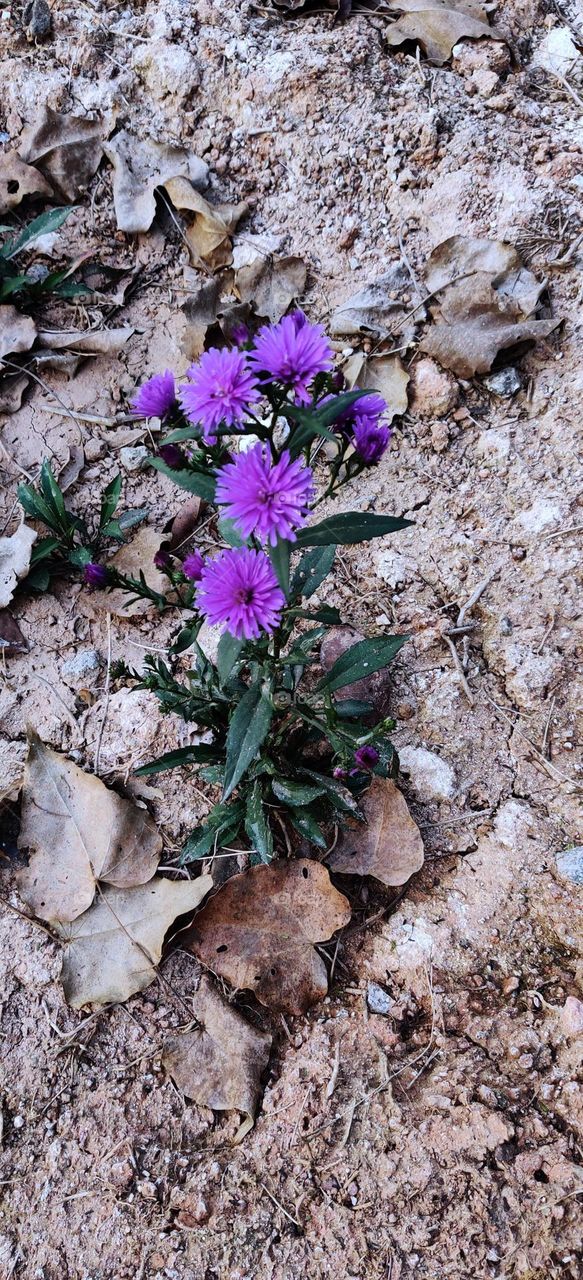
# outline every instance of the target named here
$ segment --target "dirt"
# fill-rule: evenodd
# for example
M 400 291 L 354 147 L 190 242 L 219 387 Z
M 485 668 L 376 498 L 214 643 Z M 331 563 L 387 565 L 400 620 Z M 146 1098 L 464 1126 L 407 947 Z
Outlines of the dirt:
M 508 0 L 493 16 L 512 45 L 464 42 L 440 70 L 384 47 L 385 18 L 360 14 L 336 25 L 327 13 L 286 21 L 270 10 L 216 0 L 112 3 L 53 0 L 51 33 L 41 42 L 27 39 L 17 3 L 1 11 L 3 139 L 14 141 L 44 103 L 64 112 L 116 111 L 118 125 L 191 148 L 211 166 L 211 198 L 252 203 L 238 243 L 259 235 L 310 264 L 306 311 L 325 324 L 332 310 L 407 254 L 414 307 L 430 249 L 452 234 L 511 239 L 548 286 L 552 314 L 564 316 L 563 328 L 518 363 L 522 390 L 501 400 L 479 381 L 452 386 L 424 359 L 412 403 L 379 467 L 354 484 L 342 503 L 412 515 L 416 525 L 391 539 L 343 552 L 329 597 L 360 630 L 397 626 L 413 635 L 393 668 L 391 698 L 405 791 L 426 843 L 426 865 L 402 896 L 341 878 L 353 904 L 353 922 L 324 954 L 331 964 L 330 994 L 309 1016 L 278 1021 L 246 995 L 236 1005 L 276 1040 L 256 1128 L 234 1147 L 239 1118 L 187 1104 L 160 1066 L 162 1041 L 188 1022 L 198 963 L 178 946 L 146 993 L 98 1014 L 72 1012 L 64 1005 L 56 944 L 21 915 L 8 853 L 2 863 L 3 1150 L 1 1155 L 0 1276 L 44 1280 L 324 1280 L 328 1278 L 550 1280 L 580 1276 L 583 1117 L 580 1084 L 583 953 L 580 888 L 557 867 L 557 854 L 582 840 L 577 749 L 577 626 L 580 616 L 577 432 L 583 397 L 578 355 L 581 172 L 580 71 L 545 72 L 549 34 L 564 28 L 581 41 L 574 5 Z M 136 331 L 118 358 L 87 362 L 71 382 L 53 372 L 0 427 L 1 533 L 16 528 L 15 485 L 48 455 L 60 469 L 81 444 L 86 464 L 68 496 L 87 511 L 118 468 L 124 433 L 59 410 L 110 419 L 143 377 L 168 365 L 183 372 L 184 245 L 163 208 L 151 233 L 129 238 L 114 228 L 110 167 L 105 163 L 61 235 L 63 245 L 141 270 L 136 294 L 115 316 Z M 152 697 L 106 686 L 107 652 L 139 667 L 150 644 L 164 648 L 171 625 L 89 616 L 80 587 L 63 584 L 44 597 L 20 594 L 14 611 L 31 650 L 6 660 L 0 692 L 0 768 L 3 786 L 19 779 L 27 720 L 55 747 L 109 781 L 130 788 L 132 767 L 182 740 L 180 725 L 161 718 Z M 171 774 L 146 793 L 171 859 L 208 804 L 206 795 Z M 124 476 L 127 505 L 147 505 L 158 529 L 180 508 L 180 495 L 166 481 L 138 471 Z M 455 637 L 461 673 L 444 633 L 485 580 L 467 638 Z M 392 999 L 387 1015 L 368 1011 L 367 982 L 379 983 Z M 100 319 L 90 303 L 75 316 L 81 327 Z M 78 649 L 95 653 L 75 671 Z

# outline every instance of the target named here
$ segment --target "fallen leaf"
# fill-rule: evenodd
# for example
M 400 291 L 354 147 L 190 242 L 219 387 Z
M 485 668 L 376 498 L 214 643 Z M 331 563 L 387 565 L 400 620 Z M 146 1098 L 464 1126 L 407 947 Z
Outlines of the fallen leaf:
M 38 334 L 38 341 L 40 346 L 58 352 L 70 351 L 83 355 L 111 355 L 119 352 L 135 331 L 131 325 L 114 329 L 101 329 L 81 331 L 63 331 L 41 330 Z
M 423 842 L 418 827 L 411 816 L 405 799 L 393 781 L 375 777 L 361 802 L 367 825 L 350 819 L 328 861 L 332 870 L 340 873 L 374 877 L 386 886 L 395 887 L 405 884 L 414 873 L 420 870 L 424 860 Z
M 16 412 L 20 409 L 25 391 L 30 384 L 29 378 L 25 375 L 14 375 L 11 377 L 2 377 L 0 381 L 0 414 L 10 415 Z
M 145 232 L 150 228 L 156 212 L 155 189 L 166 186 L 171 179 L 183 179 L 197 186 L 207 185 L 208 167 L 205 162 L 184 149 L 157 142 L 150 138 L 139 138 L 125 130 L 121 130 L 104 146 L 105 153 L 113 166 L 113 191 L 115 212 L 118 229 L 130 234 Z
M 345 336 L 373 335 L 382 338 L 399 336 L 399 345 L 404 345 L 411 341 L 419 324 L 424 317 L 424 307 L 419 307 L 411 317 L 413 306 L 411 302 L 411 280 L 405 267 L 397 264 L 385 275 L 356 293 L 334 311 L 330 323 L 330 331 L 333 336 Z
M 120 888 L 143 884 L 154 876 L 162 847 L 162 840 L 148 812 L 107 788 L 99 778 L 86 773 L 64 756 L 45 746 L 33 730 L 29 730 L 29 749 L 23 790 L 20 847 L 29 853 L 29 862 L 18 875 L 20 895 L 39 918 L 63 923 L 73 920 L 87 910 L 93 900 L 97 883 L 101 880 Z
M 349 358 L 343 369 L 348 388 L 356 387 L 378 391 L 386 402 L 390 413 L 384 416 L 386 421 L 391 422 L 395 416 L 404 414 L 408 407 L 407 387 L 411 379 L 398 355 L 390 355 L 368 358 L 360 352 Z
M 23 131 L 18 151 L 21 158 L 28 163 L 37 165 L 52 184 L 58 194 L 68 201 L 74 202 L 83 194 L 100 163 L 104 149 L 104 142 L 114 126 L 114 118 L 90 120 L 86 117 L 57 112 L 48 106 L 44 106 L 35 121 Z
M 15 307 L 9 304 L 1 304 L 0 309 L 0 362 L 6 355 L 29 351 L 37 336 L 36 326 L 32 318 L 20 314 Z
M 182 1092 L 196 1103 L 218 1111 L 237 1110 L 251 1116 L 255 1115 L 260 1096 L 260 1079 L 267 1066 L 272 1042 L 272 1036 L 253 1028 L 218 992 L 205 974 L 196 994 L 191 999 L 193 1016 L 202 1024 L 197 1029 L 171 1039 L 164 1046 L 162 1063 Z
M 221 282 L 217 277 L 206 282 L 194 293 L 187 298 L 181 309 L 186 318 L 187 323 L 181 345 L 183 353 L 190 359 L 195 359 L 204 351 L 206 335 L 210 327 L 216 322 L 222 288 Z
M 49 196 L 53 195 L 51 187 L 44 177 L 35 168 L 24 163 L 15 151 L 11 151 L 0 156 L 0 214 L 4 214 L 18 206 L 26 196 Z
M 431 326 L 420 343 L 420 349 L 461 378 L 471 378 L 474 374 L 489 372 L 497 356 L 505 351 L 509 359 L 515 359 L 535 344 L 538 339 L 549 336 L 561 323 L 561 318 L 545 319 L 524 319 L 519 304 L 493 287 L 487 275 L 478 273 L 451 287 L 440 301 L 438 322 Z
M 84 451 L 81 445 L 71 443 L 68 447 L 68 459 L 58 474 L 58 481 L 61 492 L 66 493 L 75 483 L 78 479 L 85 464 L 85 460 Z
M 149 586 L 161 593 L 166 591 L 169 581 L 154 564 L 154 558 L 160 547 L 163 535 L 151 525 L 143 525 L 130 543 L 125 543 L 107 563 L 126 576 L 139 579 L 142 571 Z M 111 590 L 97 590 L 85 594 L 82 598 L 80 607 L 85 616 L 95 617 L 104 612 L 109 612 L 118 617 L 128 619 L 142 616 L 154 607 L 148 599 L 139 599 L 131 603 L 131 590 L 123 588 L 115 588 Z
M 524 317 L 533 312 L 546 285 L 546 281 L 539 282 L 533 274 L 524 267 L 518 250 L 510 242 L 479 239 L 457 235 L 449 238 L 433 250 L 426 264 L 425 279 L 428 290 L 432 293 L 439 292 L 467 277 L 484 272 L 490 279 L 491 283 L 501 295 L 510 297 L 519 305 Z
M 165 527 L 165 532 L 170 533 L 169 546 L 171 550 L 178 548 L 191 536 L 197 525 L 200 515 L 203 500 L 193 494 L 183 503 L 178 512 L 168 523 Z
M 126 889 L 105 886 L 92 906 L 70 924 L 57 926 L 58 935 L 66 942 L 61 974 L 66 1000 L 75 1009 L 91 1003 L 99 1005 L 123 1001 L 145 988 L 153 981 L 161 955 L 165 935 L 176 918 L 194 911 L 212 887 L 211 877 L 203 876 L 194 881 L 173 881 L 163 878 L 150 879 L 147 884 Z
M 164 185 L 170 199 L 175 208 L 182 212 L 186 211 L 195 214 L 194 221 L 185 228 L 185 237 L 194 259 L 204 263 L 213 271 L 229 265 L 232 260 L 232 244 L 231 237 L 238 223 L 248 210 L 246 201 L 235 205 L 211 206 L 186 178 L 177 177 L 167 181 Z
M 330 938 L 335 931 L 348 923 L 351 914 L 348 900 L 333 887 L 326 869 L 316 861 L 295 860 L 281 864 L 259 865 L 229 879 L 198 916 L 183 942 L 207 967 L 237 988 L 251 988 L 261 1003 L 276 1011 L 293 1014 L 303 1013 L 327 993 L 327 974 L 325 964 L 312 944 Z
M 443 65 L 450 58 L 453 47 L 461 40 L 487 38 L 498 41 L 504 41 L 504 37 L 496 28 L 489 25 L 486 10 L 474 0 L 468 0 L 455 4 L 450 0 L 387 0 L 388 11 L 402 14 L 385 32 L 385 38 L 388 45 L 398 47 L 408 42 L 414 42 L 420 46 L 429 60 L 437 65 Z
M 9 610 L 2 608 L 0 611 L 0 657 L 5 656 L 9 657 L 28 650 L 28 645 L 19 625 Z
M 257 315 L 275 323 L 285 314 L 291 304 L 299 298 L 305 290 L 307 277 L 307 267 L 302 258 L 293 256 L 279 257 L 271 254 L 257 256 L 252 262 L 242 266 L 236 271 L 234 285 L 235 291 L 241 302 L 251 304 Z
M 29 571 L 32 547 L 37 537 L 36 531 L 22 523 L 13 535 L 0 538 L 0 608 L 6 608 L 11 600 L 19 580 L 25 578 Z

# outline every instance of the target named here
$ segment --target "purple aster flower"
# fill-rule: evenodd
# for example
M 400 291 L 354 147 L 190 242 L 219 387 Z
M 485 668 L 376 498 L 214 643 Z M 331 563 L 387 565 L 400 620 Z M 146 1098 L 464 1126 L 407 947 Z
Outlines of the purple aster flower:
M 360 769 L 371 770 L 378 762 L 380 757 L 378 751 L 373 747 L 369 745 L 364 745 L 356 750 L 354 756 L 354 762 Z
M 161 445 L 158 451 L 158 455 L 167 466 L 173 469 L 183 469 L 187 462 L 186 454 L 175 444 L 170 443 Z
M 168 368 L 164 373 L 153 376 L 141 386 L 131 402 L 132 408 L 138 413 L 146 417 L 156 417 L 163 418 L 174 406 L 176 402 L 175 381 L 174 375 Z
M 250 339 L 250 331 L 248 327 L 245 323 L 241 322 L 234 325 L 231 331 L 230 337 L 234 345 L 241 348 L 246 346 Z
M 197 582 L 201 580 L 205 562 L 203 557 L 198 549 L 196 549 L 185 558 L 182 565 L 182 570 L 186 577 L 192 581 Z
M 226 515 L 235 522 L 245 539 L 253 533 L 262 541 L 276 545 L 278 537 L 293 542 L 297 539 L 294 530 L 304 524 L 313 492 L 311 470 L 303 465 L 301 460 L 291 460 L 289 452 L 285 450 L 276 464 L 272 464 L 270 448 L 258 443 L 251 449 L 238 455 L 236 460 L 225 465 L 217 473 L 216 502 L 226 506 Z
M 192 366 L 188 373 L 190 381 L 179 388 L 181 405 L 190 421 L 201 425 L 207 443 L 214 443 L 218 428 L 222 422 L 229 427 L 240 425 L 250 405 L 259 399 L 256 376 L 248 367 L 246 354 L 236 349 L 223 349 L 211 348 L 201 356 L 198 365 Z
M 309 386 L 316 375 L 332 368 L 332 350 L 321 325 L 311 325 L 301 311 L 285 317 L 275 326 L 265 326 L 260 329 L 249 358 L 258 372 L 270 375 L 269 382 L 278 381 L 292 388 L 297 402 L 303 404 L 310 404 Z
M 355 451 L 364 462 L 369 465 L 377 463 L 385 452 L 391 437 L 391 431 L 387 426 L 372 418 L 361 416 L 355 418 L 353 429 L 353 440 Z
M 171 568 L 172 564 L 171 558 L 167 550 L 161 548 L 155 553 L 153 562 L 156 568 L 162 572 L 167 571 Z
M 344 767 L 338 766 L 333 769 L 333 777 L 338 780 L 343 781 L 348 778 L 348 772 Z
M 221 625 L 238 639 L 257 639 L 262 631 L 272 632 L 278 625 L 285 599 L 268 556 L 263 552 L 245 548 L 225 550 L 205 566 L 197 594 L 198 606 L 211 625 Z
M 89 562 L 84 569 L 84 579 L 86 584 L 95 588 L 102 589 L 106 587 L 109 580 L 109 576 L 107 568 L 100 564 L 93 562 Z

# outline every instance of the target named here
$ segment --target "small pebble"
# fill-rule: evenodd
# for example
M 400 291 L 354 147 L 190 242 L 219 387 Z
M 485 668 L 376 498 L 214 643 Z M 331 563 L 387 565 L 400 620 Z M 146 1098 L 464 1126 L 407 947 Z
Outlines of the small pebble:
M 120 449 L 120 463 L 127 472 L 132 473 L 138 472 L 143 469 L 149 456 L 149 451 L 146 446 L 140 445 L 138 446 L 126 446 Z
M 501 398 L 511 398 L 521 390 L 522 386 L 522 382 L 519 374 L 515 367 L 510 366 L 489 375 L 484 378 L 484 384 L 489 391 Z
M 577 885 L 583 885 L 583 846 L 576 846 L 560 852 L 556 856 L 556 865 L 558 873 L 563 879 L 567 879 Z
M 366 998 L 368 1007 L 371 1012 L 383 1015 L 389 1014 L 394 1002 L 387 992 L 378 984 L 370 981 L 367 985 L 367 993 Z

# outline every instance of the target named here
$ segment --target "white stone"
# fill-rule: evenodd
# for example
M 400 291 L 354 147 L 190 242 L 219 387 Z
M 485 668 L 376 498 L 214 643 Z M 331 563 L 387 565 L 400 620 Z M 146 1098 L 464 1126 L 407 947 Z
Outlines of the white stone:
M 575 997 L 568 997 L 563 1007 L 560 1012 L 560 1017 L 563 1030 L 567 1037 L 573 1038 L 583 1034 L 583 1002 Z
M 455 789 L 455 774 L 450 765 L 436 754 L 424 748 L 408 746 L 398 750 L 402 768 L 410 773 L 413 790 L 420 799 L 428 801 L 447 800 L 453 796 Z
M 555 27 L 547 33 L 538 48 L 532 60 L 532 66 L 541 66 L 553 74 L 565 78 L 577 64 L 581 65 L 581 54 L 574 42 L 570 30 L 566 27 Z
M 127 472 L 132 473 L 137 472 L 143 469 L 149 456 L 149 450 L 143 445 L 137 446 L 127 446 L 120 449 L 120 463 Z
M 63 663 L 61 667 L 61 674 L 66 683 L 76 684 L 100 670 L 100 658 L 96 649 L 80 649 L 74 656 Z
M 367 985 L 367 993 L 366 998 L 368 1007 L 371 1012 L 383 1015 L 388 1015 L 394 1002 L 387 992 L 376 982 L 370 981 Z

